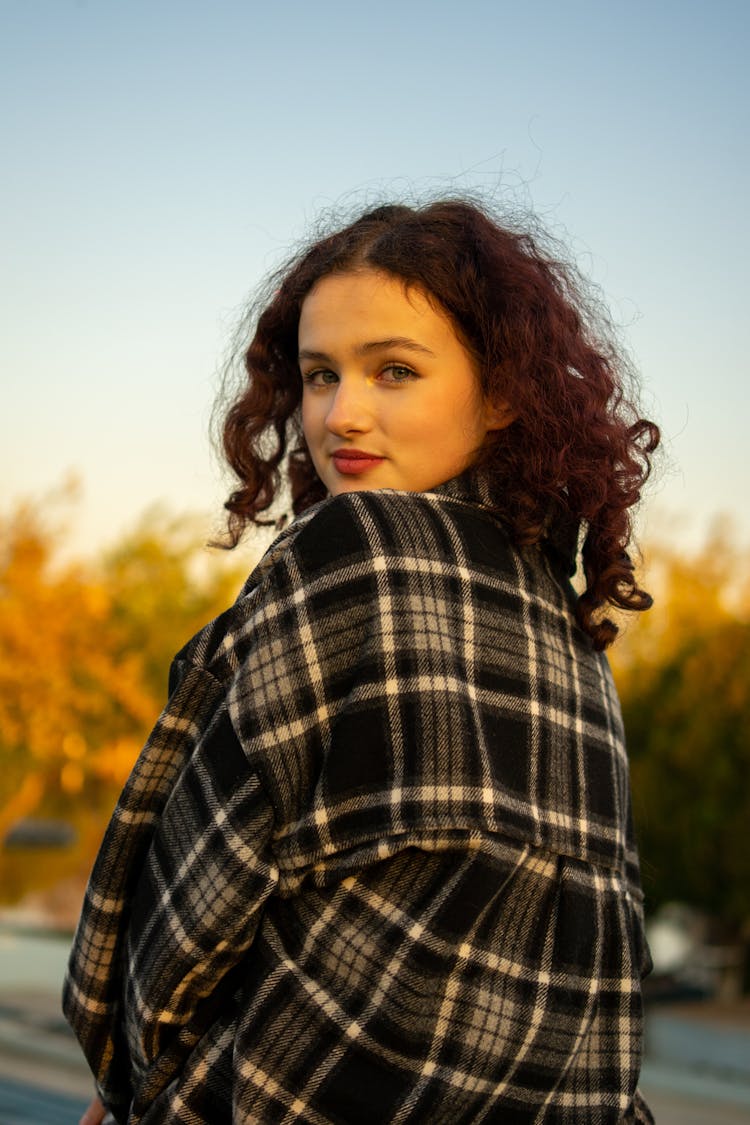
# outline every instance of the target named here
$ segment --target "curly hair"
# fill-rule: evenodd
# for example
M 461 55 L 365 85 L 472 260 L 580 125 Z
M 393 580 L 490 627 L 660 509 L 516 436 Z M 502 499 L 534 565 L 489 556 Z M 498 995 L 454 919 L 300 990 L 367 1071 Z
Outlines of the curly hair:
M 640 611 L 651 607 L 652 599 L 639 585 L 627 550 L 632 534 L 631 510 L 639 499 L 660 436 L 657 426 L 640 416 L 632 393 L 633 374 L 602 308 L 590 299 L 576 270 L 555 254 L 543 252 L 541 236 L 497 222 L 486 209 L 470 201 L 449 199 L 414 208 L 401 205 L 382 205 L 306 248 L 271 280 L 272 292 L 258 316 L 252 340 L 244 352 L 243 384 L 223 419 L 223 453 L 241 483 L 228 498 L 228 546 L 235 546 L 249 522 L 259 524 L 280 490 L 284 468 L 290 484 L 295 515 L 327 495 L 307 451 L 301 427 L 301 383 L 298 364 L 298 325 L 303 301 L 317 281 L 330 274 L 368 268 L 383 271 L 426 293 L 449 315 L 460 338 L 477 362 L 482 389 L 490 401 L 506 401 L 516 418 L 505 430 L 489 434 L 475 464 L 488 475 L 498 514 L 519 547 L 543 541 L 554 513 L 585 529 L 581 553 L 586 586 L 576 605 L 577 620 L 599 651 L 611 643 L 619 629 L 603 612 L 607 606 Z

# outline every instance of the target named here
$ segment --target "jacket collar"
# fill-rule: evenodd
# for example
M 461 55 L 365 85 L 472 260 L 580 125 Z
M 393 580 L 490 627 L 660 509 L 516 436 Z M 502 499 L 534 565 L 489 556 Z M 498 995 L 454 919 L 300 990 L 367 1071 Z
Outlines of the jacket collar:
M 550 507 L 542 540 L 542 546 L 553 563 L 562 567 L 567 576 L 575 575 L 580 528 L 580 521 L 565 508 L 562 502 L 553 502 Z M 492 488 L 487 473 L 476 469 L 469 469 L 461 474 L 429 490 L 430 494 L 470 503 L 486 509 L 502 521 L 504 516 L 502 506 Z

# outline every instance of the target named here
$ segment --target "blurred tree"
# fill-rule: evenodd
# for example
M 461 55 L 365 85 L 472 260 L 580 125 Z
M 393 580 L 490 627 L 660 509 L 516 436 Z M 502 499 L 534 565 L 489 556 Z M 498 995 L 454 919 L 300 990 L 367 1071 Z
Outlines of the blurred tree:
M 650 909 L 677 898 L 708 911 L 738 934 L 750 924 L 750 854 L 744 838 L 750 818 L 750 559 L 733 544 L 727 527 L 717 526 L 702 549 L 690 557 L 663 545 L 650 551 L 649 581 L 656 593 L 655 609 L 631 624 L 613 654 L 613 666 L 621 693 L 631 761 L 635 817 L 642 858 L 644 883 Z
M 206 623 L 230 605 L 248 570 L 233 555 L 215 551 L 209 552 L 200 545 L 204 529 L 202 520 L 189 517 L 174 518 L 157 506 L 147 512 L 132 533 L 125 536 L 104 558 L 101 565 L 102 582 L 111 598 L 108 625 L 113 650 L 122 661 L 138 653 L 142 680 L 153 697 L 162 703 L 165 699 L 169 666 L 177 650 Z
M 65 531 L 59 516 L 59 497 L 34 505 L 21 503 L 0 525 L 0 842 L 19 819 L 35 814 L 62 815 L 76 822 L 86 838 L 84 864 L 87 868 L 101 828 L 143 742 L 165 700 L 169 659 L 193 633 L 230 603 L 243 576 L 235 559 L 228 566 L 223 555 L 207 561 L 194 520 L 171 520 L 155 509 L 99 563 L 62 562 Z M 18 879 L 2 869 L 10 862 L 4 854 L 0 864 L 3 885 L 18 891 Z

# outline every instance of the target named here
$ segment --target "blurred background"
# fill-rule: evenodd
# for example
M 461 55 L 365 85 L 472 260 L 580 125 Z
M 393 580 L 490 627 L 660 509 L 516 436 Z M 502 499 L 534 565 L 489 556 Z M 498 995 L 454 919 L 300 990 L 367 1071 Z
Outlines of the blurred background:
M 267 10 L 240 0 L 0 0 L 3 177 L 0 181 L 0 222 L 4 254 L 0 469 L 0 1121 L 73 1121 L 89 1082 L 58 1014 L 59 983 L 90 865 L 118 791 L 164 700 L 170 657 L 201 625 L 227 605 L 266 543 L 258 536 L 229 556 L 204 547 L 218 527 L 228 484 L 207 440 L 211 408 L 242 311 L 259 283 L 323 217 L 381 201 L 467 190 L 514 214 L 534 212 L 599 289 L 644 380 L 644 411 L 662 426 L 665 447 L 638 525 L 644 566 L 657 608 L 628 626 L 612 657 L 625 712 L 655 973 L 648 984 L 649 1035 L 644 1084 L 662 1122 L 750 1120 L 750 848 L 750 493 L 746 445 L 748 184 L 748 6 L 744 2 L 532 1 L 280 2 Z

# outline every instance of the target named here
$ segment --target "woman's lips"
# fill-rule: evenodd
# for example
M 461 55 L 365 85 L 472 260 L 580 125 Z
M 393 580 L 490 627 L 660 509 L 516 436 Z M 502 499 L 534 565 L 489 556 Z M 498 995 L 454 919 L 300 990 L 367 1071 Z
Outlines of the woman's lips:
M 384 458 L 357 451 L 344 451 L 334 453 L 332 459 L 337 470 L 342 473 L 348 475 L 360 474 L 382 463 Z

